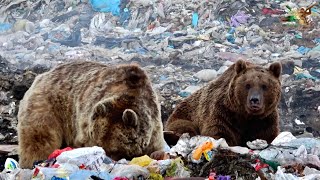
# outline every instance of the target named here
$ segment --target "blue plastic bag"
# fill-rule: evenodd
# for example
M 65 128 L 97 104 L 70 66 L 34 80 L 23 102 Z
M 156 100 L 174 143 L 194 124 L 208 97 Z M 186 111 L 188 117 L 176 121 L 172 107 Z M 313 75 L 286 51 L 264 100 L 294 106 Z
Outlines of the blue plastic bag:
M 122 25 L 124 26 L 128 24 L 128 20 L 129 20 L 131 16 L 130 12 L 128 8 L 124 8 L 122 11 L 121 15 L 120 16 L 120 20 L 119 20 Z
M 192 25 L 194 28 L 197 27 L 198 23 L 198 18 L 199 20 L 198 13 L 196 12 L 194 12 L 192 16 Z
M 296 50 L 300 53 L 303 54 L 304 54 L 308 53 L 311 49 L 307 47 L 301 46 Z
M 12 28 L 12 25 L 8 23 L 0 23 L 0 32 L 5 32 Z
M 101 12 L 110 12 L 115 16 L 119 16 L 120 14 L 120 0 L 90 0 L 90 3 L 93 9 L 93 10 Z
M 313 75 L 303 73 L 300 73 L 296 74 L 296 79 L 310 79 L 316 81 L 317 79 L 318 78 L 311 76 Z
M 104 172 L 98 172 L 86 170 L 81 170 L 77 171 L 71 174 L 69 177 L 70 180 L 83 180 L 88 179 L 93 176 L 106 180 L 112 180 L 113 178 L 114 177 L 109 174 L 110 173 Z

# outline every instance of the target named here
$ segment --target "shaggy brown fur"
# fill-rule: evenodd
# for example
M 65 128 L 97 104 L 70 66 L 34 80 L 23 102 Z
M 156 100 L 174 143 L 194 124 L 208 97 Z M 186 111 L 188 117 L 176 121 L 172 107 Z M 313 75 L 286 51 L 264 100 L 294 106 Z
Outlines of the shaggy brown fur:
M 281 63 L 272 63 L 269 68 L 265 68 L 240 60 L 227 69 L 217 80 L 213 81 L 184 100 L 179 104 L 170 116 L 166 125 L 166 130 L 175 132 L 177 134 L 188 133 L 192 136 L 197 135 L 203 135 L 210 136 L 214 138 L 225 138 L 229 145 L 245 145 L 248 140 L 265 139 L 269 143 L 279 134 L 279 120 L 277 106 L 279 102 L 281 91 L 280 77 L 281 71 Z
M 103 147 L 107 155 L 116 160 L 123 158 L 129 159 L 134 157 L 152 153 L 153 151 L 162 150 L 164 141 L 163 134 L 163 129 L 158 98 L 145 72 L 138 65 L 123 65 L 112 67 L 103 64 L 91 62 L 75 62 L 58 66 L 50 71 L 36 77 L 35 81 L 25 95 L 20 104 L 18 116 L 18 133 L 19 143 L 20 165 L 23 168 L 31 168 L 34 161 L 46 159 L 50 153 L 63 146 L 80 147 L 97 145 Z

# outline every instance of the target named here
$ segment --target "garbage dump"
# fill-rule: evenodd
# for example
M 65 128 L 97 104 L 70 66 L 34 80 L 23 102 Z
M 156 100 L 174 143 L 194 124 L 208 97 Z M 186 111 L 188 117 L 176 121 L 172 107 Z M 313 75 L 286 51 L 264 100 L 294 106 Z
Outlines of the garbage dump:
M 10 179 L 14 177 L 22 179 L 76 179 L 80 177 L 95 179 L 130 179 L 134 178 L 167 179 L 171 177 L 199 177 L 213 179 L 319 179 L 319 170 L 320 100 L 320 1 L 302 0 L 283 1 L 277 0 L 247 0 L 243 1 L 229 0 L 188 1 L 176 0 L 67 0 L 63 1 L 53 0 L 49 1 L 23 0 L 0 0 L 0 162 L 1 178 Z M 17 143 L 17 115 L 19 102 L 38 74 L 42 73 L 59 64 L 83 59 L 111 64 L 138 62 L 149 74 L 152 82 L 160 97 L 162 116 L 164 123 L 174 108 L 179 102 L 222 74 L 225 70 L 237 60 L 246 59 L 257 64 L 266 66 L 275 61 L 281 62 L 283 68 L 282 77 L 282 95 L 279 107 L 282 133 L 278 137 L 279 142 L 267 144 L 260 140 L 247 143 L 248 147 L 229 147 L 222 139 L 216 140 L 208 137 L 194 137 L 182 136 L 176 145 L 170 148 L 166 159 L 156 161 L 144 155 L 135 160 L 122 160 L 116 162 L 106 156 L 99 147 L 81 148 L 63 152 L 58 156 L 39 162 L 33 170 L 19 168 L 17 152 L 13 148 Z M 74 164 L 73 159 L 88 157 L 84 162 L 96 163 L 92 168 L 90 164 Z M 70 162 L 59 160 L 60 155 L 66 155 Z M 102 156 L 91 155 L 91 151 L 97 151 Z M 201 144 L 194 142 L 196 138 Z
M 36 162 L 33 169 L 20 169 L 17 160 L 7 157 L 4 169 L 0 175 L 1 179 L 10 179 L 14 178 L 19 179 L 89 179 L 151 179 L 184 178 L 221 179 L 288 179 L 297 180 L 301 179 L 310 180 L 320 178 L 320 139 L 296 138 L 289 132 L 282 132 L 272 143 L 258 149 L 251 149 L 247 147 L 233 146 L 229 146 L 224 138 L 216 139 L 205 136 L 197 136 L 191 137 L 186 133 L 181 136 L 176 145 L 172 146 L 169 150 L 161 152 L 167 155 L 159 160 L 152 159 L 147 155 L 136 157 L 130 160 L 124 159 L 116 161 L 107 156 L 102 148 L 98 146 L 78 148 L 74 149 L 69 147 L 61 150 L 56 150 L 46 159 L 42 161 Z M 258 139 L 249 143 L 258 144 L 263 141 Z

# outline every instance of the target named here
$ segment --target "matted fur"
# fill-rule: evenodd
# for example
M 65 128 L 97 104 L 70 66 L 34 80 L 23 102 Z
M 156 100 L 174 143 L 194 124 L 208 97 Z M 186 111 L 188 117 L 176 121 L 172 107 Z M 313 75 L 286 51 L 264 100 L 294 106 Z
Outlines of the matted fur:
M 262 139 L 267 140 L 269 144 L 279 133 L 279 118 L 277 106 L 279 102 L 281 91 L 280 77 L 281 75 L 281 67 L 280 63 L 272 63 L 269 68 L 265 68 L 240 60 L 227 69 L 218 79 L 210 83 L 179 103 L 169 118 L 165 130 L 172 131 L 176 134 L 188 133 L 192 136 L 197 135 L 203 135 L 210 136 L 214 138 L 225 138 L 229 145 L 240 145 L 245 146 L 247 141 L 258 139 Z M 247 108 L 248 91 L 245 84 L 249 84 L 259 92 L 264 100 L 262 105 L 263 107 L 259 113 L 255 114 L 250 113 Z
M 160 108 L 157 95 L 152 88 L 151 83 L 146 74 L 138 65 L 130 65 L 108 66 L 100 63 L 92 62 L 74 62 L 61 65 L 45 73 L 38 75 L 20 103 L 18 115 L 18 129 L 20 164 L 21 168 L 31 168 L 34 161 L 47 159 L 49 154 L 56 149 L 67 146 L 76 147 L 93 146 L 95 145 L 103 147 L 107 155 L 116 160 L 123 158 L 129 159 L 134 157 L 152 153 L 163 148 L 163 127 L 161 119 Z

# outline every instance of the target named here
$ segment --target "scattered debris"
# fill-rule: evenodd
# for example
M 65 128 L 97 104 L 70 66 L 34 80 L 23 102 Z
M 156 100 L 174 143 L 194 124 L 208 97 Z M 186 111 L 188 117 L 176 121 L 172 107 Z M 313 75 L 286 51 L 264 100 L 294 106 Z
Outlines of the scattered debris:
M 36 75 L 47 71 L 58 64 L 82 59 L 102 62 L 108 64 L 130 63 L 135 62 L 140 64 L 149 74 L 153 84 L 159 94 L 162 110 L 162 116 L 164 123 L 176 104 L 223 73 L 229 66 L 239 59 L 246 59 L 257 64 L 266 66 L 275 61 L 283 63 L 282 83 L 283 89 L 279 108 L 281 119 L 281 130 L 292 133 L 282 133 L 268 146 L 261 141 L 248 142 L 248 146 L 256 151 L 268 151 L 294 139 L 298 136 L 307 135 L 314 139 L 320 136 L 320 47 L 319 42 L 320 4 L 307 1 L 233 1 L 188 1 L 120 0 L 61 1 L 55 0 L 48 1 L 2 0 L 0 10 L 0 144 L 17 144 L 16 127 L 19 102 L 32 83 Z M 269 172 L 277 177 L 285 178 L 318 177 L 312 173 L 301 174 L 292 172 L 297 167 L 284 167 L 272 169 L 265 167 L 264 163 L 248 155 L 249 148 L 231 147 L 227 150 L 219 150 L 216 140 L 212 152 L 207 149 L 201 153 L 206 156 L 199 159 L 204 161 L 196 166 L 207 164 L 207 168 L 215 168 L 213 172 L 202 172 L 206 177 L 218 177 L 228 179 L 236 177 L 264 177 L 269 178 Z M 136 168 L 137 173 L 129 177 L 148 176 L 160 179 L 159 173 L 150 173 L 140 167 L 127 164 L 120 164 L 116 174 L 127 173 L 127 167 Z M 284 152 L 297 152 L 295 158 L 305 155 L 308 162 L 311 158 L 317 163 L 315 155 L 309 152 L 308 144 L 300 145 Z M 30 175 L 30 171 L 17 169 L 1 176 Z M 89 171 L 75 171 L 74 177 L 85 176 L 99 176 Z M 228 171 L 228 166 L 215 164 L 219 158 L 236 169 L 238 173 Z M 17 160 L 17 154 L 0 155 L 0 165 L 4 165 L 7 156 Z M 298 170 L 312 172 L 310 168 L 320 169 L 306 164 Z M 189 172 L 181 169 L 182 163 L 178 161 L 174 163 L 180 168 L 182 174 Z M 200 168 L 191 172 L 190 176 L 200 175 Z M 182 158 L 184 162 L 183 166 L 192 167 L 186 160 Z M 63 167 L 71 171 L 74 166 L 67 166 Z M 107 173 L 100 176 L 109 177 L 113 174 Z M 42 167 L 41 172 L 48 172 Z
M 175 178 L 200 177 L 208 179 L 269 179 L 278 179 L 281 177 L 289 177 L 294 180 L 304 179 L 309 180 L 320 177 L 320 162 L 319 157 L 320 139 L 313 139 L 311 143 L 307 139 L 303 138 L 290 139 L 285 137 L 294 136 L 288 132 L 283 132 L 275 139 L 282 139 L 284 143 L 280 146 L 270 145 L 263 150 L 250 150 L 244 153 L 238 153 L 233 150 L 244 147 L 230 147 L 223 138 L 219 139 L 203 136 L 197 136 L 190 138 L 189 134 L 183 134 L 178 141 L 178 143 L 170 149 L 170 156 L 160 160 L 155 160 L 146 155 L 129 160 L 123 159 L 115 161 L 106 156 L 105 151 L 100 147 L 95 146 L 79 148 L 75 149 L 69 148 L 54 151 L 47 160 L 36 162 L 34 169 L 30 170 L 26 169 L 20 169 L 18 162 L 15 159 L 7 158 L 5 163 L 4 170 L 0 175 L 4 179 L 18 177 L 28 177 L 28 179 L 37 179 L 42 178 L 49 179 L 53 178 L 70 179 L 89 177 L 95 177 L 108 180 L 121 178 L 132 179 L 162 179 L 170 177 Z M 253 143 L 257 144 L 266 142 L 256 139 Z

